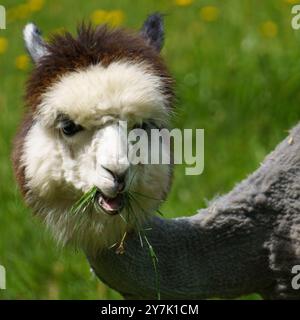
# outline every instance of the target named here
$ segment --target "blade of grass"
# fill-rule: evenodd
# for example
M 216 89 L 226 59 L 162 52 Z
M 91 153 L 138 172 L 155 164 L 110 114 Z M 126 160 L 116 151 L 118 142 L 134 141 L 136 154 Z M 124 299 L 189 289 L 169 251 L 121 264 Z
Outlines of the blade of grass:
M 157 300 L 159 300 L 161 299 L 160 292 L 160 280 L 158 268 L 158 260 L 157 256 L 155 252 L 146 235 L 147 234 L 144 234 L 144 238 L 148 246 L 149 251 L 149 255 L 150 255 L 155 273 L 156 283 L 157 296 Z
M 155 278 L 157 294 L 157 299 L 159 300 L 161 299 L 160 292 L 160 279 L 158 267 L 158 259 L 156 254 L 145 233 L 145 230 L 141 229 L 138 230 L 140 231 L 138 231 L 141 243 L 142 248 L 143 247 L 143 243 L 142 238 L 144 238 L 149 250 L 149 254 L 152 261 L 153 266 L 155 274 Z M 146 212 L 140 205 L 133 195 L 129 193 L 128 196 L 130 200 L 135 201 L 142 211 Z M 132 207 L 131 203 L 129 201 L 130 209 L 132 212 L 134 217 L 137 219 Z M 143 233 L 143 237 L 141 237 L 141 233 Z
M 97 191 L 97 189 L 96 187 L 92 187 L 89 191 L 84 194 L 83 195 L 71 208 L 71 213 L 76 215 L 80 213 L 84 213 L 87 209 L 91 203 L 93 201 Z

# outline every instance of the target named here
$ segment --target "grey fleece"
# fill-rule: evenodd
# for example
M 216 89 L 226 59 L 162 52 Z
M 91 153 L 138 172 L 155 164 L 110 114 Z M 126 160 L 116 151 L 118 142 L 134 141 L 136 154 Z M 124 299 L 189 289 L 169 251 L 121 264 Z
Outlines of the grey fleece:
M 229 193 L 212 201 L 207 209 L 201 209 L 195 216 L 168 220 L 154 217 L 147 223 L 153 229 L 147 235 L 158 257 L 161 295 L 163 299 L 201 299 L 217 297 L 222 298 L 232 298 L 256 292 L 269 299 L 300 299 L 300 290 L 294 290 L 291 285 L 291 281 L 294 276 L 291 272 L 293 266 L 300 264 L 300 124 L 292 130 L 287 138 L 277 146 L 275 150 L 267 156 L 260 168 L 239 184 Z M 114 249 L 108 249 L 98 253 L 96 257 L 87 253 L 90 263 L 99 278 L 127 298 L 144 299 L 156 299 L 155 275 L 148 249 L 141 247 L 138 235 L 134 232 L 126 239 L 126 252 L 122 255 L 117 255 Z

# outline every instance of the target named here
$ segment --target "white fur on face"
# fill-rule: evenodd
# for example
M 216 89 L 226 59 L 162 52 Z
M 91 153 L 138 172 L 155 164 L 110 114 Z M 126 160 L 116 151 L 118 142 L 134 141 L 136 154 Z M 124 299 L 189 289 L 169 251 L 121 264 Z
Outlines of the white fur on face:
M 28 189 L 27 201 L 44 219 L 61 243 L 72 242 L 90 250 L 98 250 L 111 245 L 118 241 L 126 230 L 131 226 L 139 223 L 156 210 L 160 203 L 157 199 L 165 199 L 170 183 L 170 167 L 166 165 L 141 165 L 131 166 L 126 161 L 118 162 L 119 158 L 127 159 L 126 146 L 119 145 L 117 121 L 121 119 L 133 124 L 150 119 L 159 125 L 167 122 L 166 98 L 161 91 L 161 79 L 147 71 L 146 66 L 117 62 L 105 68 L 99 65 L 65 75 L 44 94 L 42 102 L 35 117 L 35 121 L 25 139 L 22 162 L 25 168 L 25 178 Z M 109 163 L 112 172 L 123 172 L 128 169 L 127 181 L 131 190 L 147 196 L 138 198 L 140 204 L 132 203 L 136 217 L 129 218 L 129 224 L 125 223 L 120 215 L 112 216 L 94 210 L 84 217 L 72 216 L 70 209 L 83 193 L 96 186 L 106 195 L 113 196 L 115 188 L 113 176 L 102 167 L 102 163 Z M 85 129 L 72 137 L 63 136 L 57 124 L 59 114 L 66 115 Z M 129 215 L 125 208 L 121 214 Z
M 51 125 L 55 120 L 58 114 L 61 113 L 69 115 L 71 119 L 83 125 L 87 128 L 101 124 L 104 115 L 115 116 L 123 120 L 134 119 L 137 121 L 151 118 L 158 123 L 166 123 L 168 118 L 168 114 L 166 106 L 168 97 L 162 93 L 162 79 L 150 72 L 150 68 L 146 65 L 142 63 L 135 64 L 131 62 L 113 62 L 107 68 L 100 65 L 91 66 L 87 69 L 65 75 L 48 90 L 43 96 L 43 100 L 39 108 L 39 114 L 45 123 Z

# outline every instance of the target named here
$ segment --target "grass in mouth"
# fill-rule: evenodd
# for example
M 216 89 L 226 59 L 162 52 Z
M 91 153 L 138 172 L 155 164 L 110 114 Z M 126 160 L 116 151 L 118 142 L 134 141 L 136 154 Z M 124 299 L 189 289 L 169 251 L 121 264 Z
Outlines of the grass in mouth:
M 75 215 L 81 214 L 85 213 L 90 206 L 91 205 L 93 204 L 97 191 L 97 187 L 92 187 L 91 189 L 84 194 L 83 195 L 71 208 L 71 213 Z
M 128 191 L 125 195 L 125 206 L 128 214 L 126 219 L 121 213 L 120 216 L 125 223 L 129 223 L 130 219 L 134 219 L 134 222 L 137 228 L 137 231 L 140 239 L 141 247 L 144 248 L 144 242 L 145 240 L 152 263 L 155 274 L 156 287 L 157 293 L 157 299 L 160 300 L 160 277 L 158 267 L 158 259 L 156 254 L 150 242 L 145 233 L 147 230 L 142 228 L 137 217 L 132 205 L 133 202 L 138 206 L 140 210 L 147 214 L 147 213 L 141 206 L 139 202 L 136 198 L 136 196 L 139 196 L 155 200 L 160 201 L 160 200 L 147 196 L 137 192 L 132 191 Z M 94 203 L 97 191 L 97 187 L 93 187 L 84 194 L 71 208 L 70 212 L 74 215 L 84 215 L 87 211 Z M 125 251 L 124 244 L 127 232 L 125 232 L 116 251 L 117 254 L 123 254 Z M 164 215 L 158 210 L 156 211 L 161 215 Z M 111 248 L 115 246 L 115 243 Z

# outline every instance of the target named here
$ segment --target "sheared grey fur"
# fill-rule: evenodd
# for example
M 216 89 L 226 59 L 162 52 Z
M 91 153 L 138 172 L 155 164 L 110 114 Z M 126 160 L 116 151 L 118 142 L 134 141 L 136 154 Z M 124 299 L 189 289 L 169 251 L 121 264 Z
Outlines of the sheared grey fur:
M 291 281 L 294 276 L 291 272 L 293 266 L 300 263 L 300 123 L 290 133 L 265 160 L 257 170 L 226 195 L 211 202 L 208 208 L 200 210 L 195 216 L 167 220 L 155 217 L 148 223 L 152 230 L 146 233 L 158 257 L 161 286 L 162 299 L 200 299 L 217 297 L 222 298 L 232 298 L 256 292 L 269 299 L 300 299 L 300 291 L 292 288 Z M 115 249 L 108 249 L 95 256 L 87 255 L 92 266 L 98 277 L 108 285 L 118 291 L 127 298 L 144 299 L 156 299 L 155 274 L 147 248 L 142 248 L 137 234 L 131 233 L 126 240 L 126 252 L 122 255 L 115 254 Z

